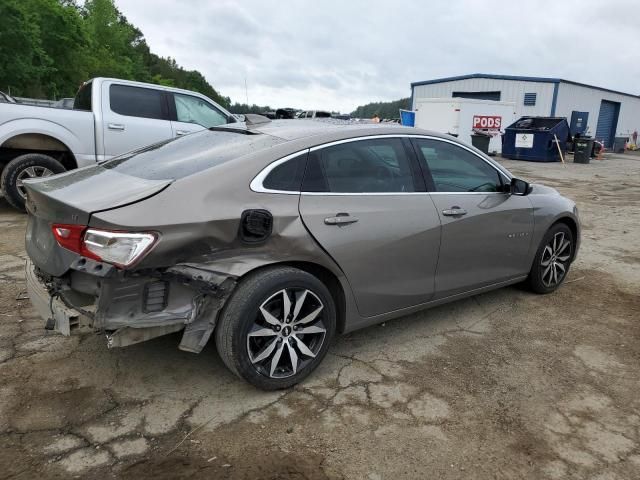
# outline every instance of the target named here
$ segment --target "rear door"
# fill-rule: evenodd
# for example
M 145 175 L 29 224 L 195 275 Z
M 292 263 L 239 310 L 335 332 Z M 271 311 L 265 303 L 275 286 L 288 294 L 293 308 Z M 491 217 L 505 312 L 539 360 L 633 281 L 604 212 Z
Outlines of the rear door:
M 104 149 L 107 158 L 118 155 L 155 143 L 172 138 L 173 134 L 166 100 L 163 91 L 158 89 L 104 82 L 102 88 L 103 133 Z
M 533 209 L 529 198 L 525 196 L 514 196 L 506 192 L 509 179 L 492 164 L 473 151 L 456 143 L 444 139 L 432 138 L 428 139 L 412 139 L 426 175 L 426 182 L 442 224 L 442 237 L 436 279 L 436 292 L 434 299 L 441 298 L 471 290 L 526 274 L 530 268 L 529 253 L 533 228 Z
M 407 139 L 377 137 L 366 139 L 356 139 L 310 150 L 299 206 L 304 223 L 313 236 L 343 270 L 352 288 L 360 314 L 365 317 L 376 315 L 426 302 L 431 299 L 434 289 L 434 275 L 437 261 L 440 235 L 440 221 L 431 198 L 425 191 L 424 183 Z
M 200 97 L 192 95 L 169 92 L 167 94 L 172 121 L 171 123 L 173 136 L 177 137 L 181 136 L 215 126 L 227 124 L 229 120 L 226 114 L 209 102 Z

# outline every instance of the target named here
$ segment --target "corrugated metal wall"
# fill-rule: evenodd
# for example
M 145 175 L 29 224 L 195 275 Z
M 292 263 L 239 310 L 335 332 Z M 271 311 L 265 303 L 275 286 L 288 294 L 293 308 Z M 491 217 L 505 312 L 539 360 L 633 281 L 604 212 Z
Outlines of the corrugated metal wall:
M 501 102 L 515 102 L 517 116 L 546 116 L 550 114 L 553 96 L 554 84 L 550 83 L 478 78 L 446 82 L 423 85 L 414 87 L 413 100 L 420 98 L 451 98 L 453 92 L 464 91 L 470 92 L 491 91 L 501 91 Z M 536 106 L 524 106 L 524 93 L 536 93 Z
M 629 135 L 635 130 L 640 131 L 640 98 L 617 94 L 582 86 L 565 83 L 560 83 L 556 109 L 556 114 L 570 118 L 572 110 L 589 111 L 587 135 L 595 136 L 602 99 L 621 103 L 615 135 Z

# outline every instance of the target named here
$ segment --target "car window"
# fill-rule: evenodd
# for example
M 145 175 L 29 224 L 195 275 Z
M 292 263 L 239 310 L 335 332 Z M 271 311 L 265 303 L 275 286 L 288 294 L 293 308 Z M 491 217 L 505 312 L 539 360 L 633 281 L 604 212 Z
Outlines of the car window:
M 420 151 L 433 180 L 436 192 L 494 192 L 501 191 L 502 187 L 501 178 L 498 171 L 476 155 L 461 147 L 444 141 L 423 139 L 417 141 Z
M 274 168 L 267 176 L 263 182 L 263 186 L 265 189 L 285 191 L 292 191 L 299 192 L 301 185 L 306 163 L 307 154 L 305 153 L 300 155 L 281 164 Z
M 123 115 L 153 119 L 167 119 L 163 107 L 163 102 L 162 91 L 153 89 L 123 85 L 110 85 L 110 107 L 113 112 Z
M 173 94 L 176 108 L 177 121 L 202 125 L 203 127 L 208 128 L 228 123 L 227 116 L 210 104 L 204 100 L 195 96 L 180 94 Z
M 319 169 L 314 166 L 308 169 L 309 175 L 317 175 L 321 172 L 325 180 L 324 184 L 318 179 L 305 179 L 305 188 L 309 184 L 329 192 L 344 193 L 408 192 L 416 191 L 412 173 L 411 160 L 406 154 L 404 147 L 400 139 L 374 139 L 350 142 L 321 149 L 315 158 L 319 161 Z
M 92 111 L 92 81 L 83 84 L 78 91 L 74 100 L 73 105 L 73 109 L 78 110 Z

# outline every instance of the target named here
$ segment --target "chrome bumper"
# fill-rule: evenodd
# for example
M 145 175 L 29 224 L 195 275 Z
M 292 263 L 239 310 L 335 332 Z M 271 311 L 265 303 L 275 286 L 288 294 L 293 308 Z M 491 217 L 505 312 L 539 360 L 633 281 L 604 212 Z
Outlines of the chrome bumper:
M 27 260 L 25 267 L 26 271 L 26 280 L 27 290 L 31 303 L 40 316 L 47 322 L 47 328 L 51 328 L 65 336 L 70 336 L 72 327 L 79 325 L 79 320 L 80 314 L 76 311 L 66 306 L 63 302 L 56 298 L 52 298 L 35 273 L 34 267 L 31 261 Z

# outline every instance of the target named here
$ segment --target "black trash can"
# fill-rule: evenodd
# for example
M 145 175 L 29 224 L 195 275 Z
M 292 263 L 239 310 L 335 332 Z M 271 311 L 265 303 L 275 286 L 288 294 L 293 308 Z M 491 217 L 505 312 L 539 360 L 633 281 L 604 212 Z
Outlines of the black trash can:
M 471 136 L 473 146 L 481 151 L 486 154 L 490 153 L 489 152 L 489 146 L 491 138 L 490 136 L 481 134 L 474 133 Z
M 615 153 L 624 153 L 625 151 L 625 147 L 628 140 L 628 138 L 626 137 L 616 137 L 614 138 L 613 151 Z
M 574 139 L 574 163 L 588 164 L 590 161 L 592 151 L 594 142 L 594 138 L 582 137 Z

